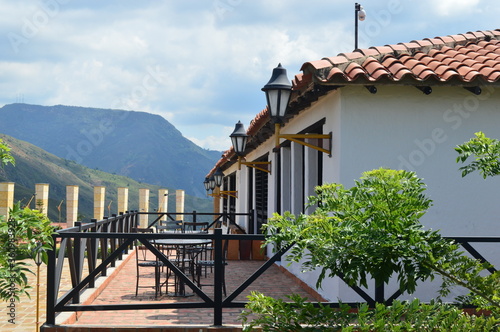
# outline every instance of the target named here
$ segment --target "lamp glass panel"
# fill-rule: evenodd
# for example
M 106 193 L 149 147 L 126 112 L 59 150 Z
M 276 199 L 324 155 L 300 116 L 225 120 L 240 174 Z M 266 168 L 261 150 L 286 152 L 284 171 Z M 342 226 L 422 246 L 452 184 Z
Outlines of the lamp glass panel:
M 279 110 L 277 109 L 278 105 L 278 91 L 280 90 L 267 90 L 266 93 L 268 102 L 268 106 L 270 110 L 270 113 L 271 117 L 275 117 L 279 116 Z
M 247 137 L 245 136 L 233 136 L 231 138 L 233 146 L 234 149 L 237 154 L 241 154 L 244 153 L 246 147 Z
M 279 93 L 280 100 L 279 105 L 280 109 L 278 110 L 279 114 L 280 117 L 284 117 L 286 112 L 290 96 L 291 92 L 291 90 L 280 90 L 280 95 Z
M 221 187 L 224 175 L 220 170 L 219 168 L 214 174 L 215 185 L 218 187 Z

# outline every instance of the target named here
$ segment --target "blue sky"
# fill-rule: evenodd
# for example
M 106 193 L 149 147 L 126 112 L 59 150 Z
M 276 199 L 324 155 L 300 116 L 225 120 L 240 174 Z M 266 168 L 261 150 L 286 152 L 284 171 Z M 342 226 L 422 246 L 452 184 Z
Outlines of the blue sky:
M 133 110 L 160 114 L 180 130 L 183 135 L 204 148 L 222 150 L 230 147 L 229 135 L 239 119 L 247 126 L 253 117 L 265 107 L 265 97 L 260 88 L 266 84 L 274 67 L 280 62 L 288 71 L 289 78 L 298 73 L 302 63 L 352 51 L 354 46 L 354 0 L 224 0 L 142 1 L 120 0 L 99 1 L 57 0 L 0 0 L 0 10 L 4 14 L 0 24 L 0 75 L 0 105 L 21 102 L 44 105 L 66 105 Z M 405 0 L 369 1 L 361 2 L 367 14 L 366 20 L 359 23 L 359 47 L 364 48 L 439 36 L 499 28 L 500 4 L 497 0 L 432 0 L 409 1 Z

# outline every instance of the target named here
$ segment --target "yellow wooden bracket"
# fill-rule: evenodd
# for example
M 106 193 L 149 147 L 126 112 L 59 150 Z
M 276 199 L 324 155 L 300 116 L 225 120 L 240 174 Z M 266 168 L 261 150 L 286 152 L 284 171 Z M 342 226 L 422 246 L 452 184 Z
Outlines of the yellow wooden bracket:
M 289 140 L 302 145 L 316 150 L 327 154 L 331 157 L 331 143 L 332 135 L 331 133 L 327 134 L 316 134 L 312 133 L 308 134 L 281 134 L 280 131 L 281 126 L 278 122 L 275 124 L 276 146 L 278 150 L 280 146 L 280 139 L 284 139 Z M 324 148 L 322 144 L 318 144 L 323 142 L 323 140 L 327 140 L 328 144 L 328 149 Z M 306 142 L 305 139 L 310 140 L 317 140 L 317 146 L 311 142 Z
M 238 159 L 238 169 L 241 169 L 241 165 L 246 165 L 246 166 L 254 168 L 267 173 L 271 173 L 271 169 L 270 168 L 271 162 L 269 161 L 256 161 L 252 162 L 242 161 L 242 159 L 240 156 Z
M 231 197 L 238 198 L 238 192 L 236 191 L 220 191 L 217 193 L 208 194 L 209 196 L 221 198 L 226 197 L 224 196 L 228 197 L 230 196 Z

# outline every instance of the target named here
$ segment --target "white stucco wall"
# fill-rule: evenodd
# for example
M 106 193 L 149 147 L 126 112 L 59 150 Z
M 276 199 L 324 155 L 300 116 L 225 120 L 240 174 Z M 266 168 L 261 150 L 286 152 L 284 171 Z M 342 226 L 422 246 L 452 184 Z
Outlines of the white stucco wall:
M 444 235 L 454 236 L 467 235 L 500 235 L 499 218 L 500 207 L 497 203 L 500 194 L 498 177 L 484 180 L 476 173 L 463 178 L 458 170 L 460 165 L 455 162 L 457 155 L 453 148 L 473 137 L 475 132 L 482 131 L 489 137 L 500 138 L 500 93 L 493 95 L 485 90 L 481 96 L 476 96 L 460 87 L 436 87 L 431 95 L 425 95 L 413 87 L 380 87 L 378 94 L 372 95 L 362 88 L 342 88 L 342 101 L 340 163 L 341 176 L 340 181 L 346 185 L 353 185 L 353 179 L 359 178 L 363 171 L 381 167 L 413 170 L 428 186 L 427 195 L 434 201 L 434 205 L 422 220 L 425 225 L 434 229 L 440 229 Z
M 455 162 L 457 154 L 453 147 L 468 140 L 478 131 L 484 131 L 488 137 L 500 138 L 500 94 L 491 88 L 483 88 L 483 94 L 476 96 L 460 87 L 435 87 L 432 95 L 425 95 L 414 87 L 400 87 L 382 86 L 374 96 L 363 87 L 345 87 L 331 93 L 313 105 L 310 110 L 296 117 L 284 128 L 283 132 L 295 133 L 326 116 L 323 133 L 333 132 L 332 158 L 324 157 L 324 182 L 339 182 L 350 188 L 364 171 L 382 167 L 415 171 L 427 185 L 427 195 L 435 202 L 422 221 L 427 228 L 439 229 L 444 236 L 500 236 L 498 199 L 500 191 L 499 179 L 491 178 L 484 180 L 476 173 L 463 178 L 458 170 L 460 165 Z M 323 283 L 319 293 L 329 300 L 360 301 L 360 297 L 336 278 Z M 287 268 L 312 287 L 315 283 L 318 273 L 300 273 L 300 267 L 296 264 Z M 414 295 L 424 300 L 434 297 L 439 283 L 422 286 Z M 495 245 L 476 245 L 486 257 L 496 263 Z

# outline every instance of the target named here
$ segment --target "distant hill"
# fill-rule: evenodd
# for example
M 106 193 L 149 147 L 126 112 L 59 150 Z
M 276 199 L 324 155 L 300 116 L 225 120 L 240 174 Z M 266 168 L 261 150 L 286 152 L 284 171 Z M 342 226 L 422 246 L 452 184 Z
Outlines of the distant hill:
M 87 221 L 93 217 L 93 186 L 106 186 L 106 208 L 109 204 L 110 210 L 105 210 L 105 215 L 117 213 L 117 187 L 129 187 L 129 209 L 138 209 L 139 188 L 150 188 L 150 212 L 158 208 L 158 188 L 171 189 L 139 182 L 123 176 L 115 175 L 88 168 L 69 160 L 57 157 L 29 143 L 4 135 L 0 135 L 1 139 L 11 148 L 11 152 L 17 161 L 15 166 L 9 165 L 0 170 L 0 182 L 15 182 L 15 201 L 21 201 L 23 206 L 28 203 L 35 190 L 35 183 L 49 183 L 49 217 L 53 222 L 65 221 L 66 211 L 66 185 L 79 185 L 79 210 L 82 220 Z M 212 211 L 211 200 L 185 195 L 185 212 L 195 211 L 202 212 Z M 175 196 L 169 196 L 168 212 L 175 212 Z M 61 202 L 61 215 L 57 207 Z M 35 208 L 35 202 L 31 203 L 30 207 Z M 175 188 L 169 191 L 174 192 Z
M 0 133 L 2 133 L 33 144 L 61 158 L 74 161 L 90 168 L 129 177 L 138 181 L 178 189 L 184 189 L 188 194 L 204 197 L 205 191 L 202 183 L 206 174 L 221 156 L 221 152 L 205 150 L 184 137 L 176 128 L 161 116 L 143 112 L 64 106 L 41 106 L 15 103 L 3 106 L 0 110 Z

